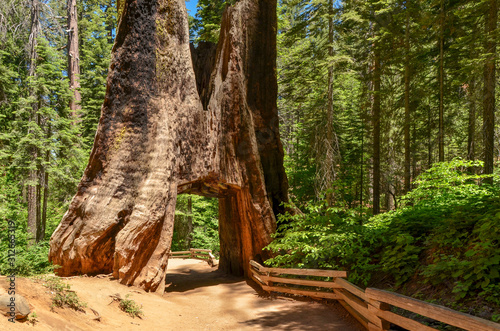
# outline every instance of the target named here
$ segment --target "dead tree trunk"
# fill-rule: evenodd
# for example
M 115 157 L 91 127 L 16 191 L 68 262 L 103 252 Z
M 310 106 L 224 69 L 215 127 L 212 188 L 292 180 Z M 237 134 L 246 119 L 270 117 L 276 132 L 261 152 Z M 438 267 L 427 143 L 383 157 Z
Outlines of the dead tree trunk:
M 36 145 L 32 145 L 29 152 L 31 164 L 29 172 L 29 182 L 27 186 L 28 218 L 28 232 L 30 236 L 29 241 L 30 246 L 37 243 L 39 239 L 40 217 L 40 191 L 39 187 L 40 183 L 40 168 L 38 159 L 39 155 L 39 149 Z M 37 39 L 39 35 L 40 29 L 39 17 L 40 13 L 40 5 L 38 0 L 32 0 L 31 5 L 31 21 L 29 41 L 29 66 L 28 75 L 32 78 L 36 77 L 37 56 Z M 39 125 L 40 115 L 38 114 L 39 105 L 39 101 L 34 101 L 31 106 L 29 117 L 30 122 Z M 30 97 L 37 99 L 36 91 L 30 85 L 29 92 Z M 28 134 L 34 134 L 32 125 L 28 130 Z
M 191 193 L 220 198 L 221 268 L 237 274 L 246 272 L 249 259 L 262 257 L 262 248 L 269 243 L 276 226 L 275 215 L 283 211 L 280 203 L 287 200 L 287 182 L 283 166 L 283 152 L 279 137 L 276 102 L 277 88 L 275 73 L 276 45 L 276 1 L 243 0 L 227 10 L 224 15 L 214 69 L 211 78 L 208 108 L 204 111 L 198 94 L 190 53 L 187 15 L 183 0 L 127 0 L 124 5 L 114 47 L 106 96 L 92 154 L 77 193 L 61 223 L 51 238 L 50 261 L 63 267 L 57 270 L 60 275 L 111 273 L 124 284 L 139 286 L 149 291 L 164 291 L 164 281 L 173 231 L 175 204 L 178 193 Z
M 67 3 L 68 29 L 68 76 L 71 90 L 73 94 L 69 107 L 72 113 L 72 118 L 74 121 L 81 116 L 77 112 L 82 109 L 80 105 L 81 99 L 81 94 L 79 90 L 80 86 L 80 79 L 79 38 L 79 34 L 77 20 L 77 11 L 76 0 L 68 0 Z

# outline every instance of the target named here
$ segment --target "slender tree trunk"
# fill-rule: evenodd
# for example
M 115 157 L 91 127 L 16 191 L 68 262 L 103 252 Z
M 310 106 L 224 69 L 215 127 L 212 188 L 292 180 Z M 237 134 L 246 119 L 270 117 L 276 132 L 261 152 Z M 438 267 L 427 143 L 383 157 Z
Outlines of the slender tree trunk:
M 405 88 L 405 108 L 404 131 L 405 154 L 404 171 L 404 193 L 410 192 L 411 176 L 411 148 L 410 125 L 411 120 L 410 109 L 410 55 L 409 57 L 410 49 L 410 21 L 409 10 L 410 9 L 406 8 L 406 18 L 405 41 L 405 62 L 404 66 Z
M 490 0 L 486 6 L 485 17 L 485 35 L 486 39 L 485 46 L 486 59 L 484 65 L 484 81 L 483 104 L 483 121 L 484 143 L 484 174 L 492 174 L 494 165 L 494 140 L 495 118 L 495 97 L 496 75 L 496 40 L 497 18 L 498 13 L 497 0 Z M 492 178 L 489 178 L 484 181 L 491 184 L 493 183 Z
M 438 82 L 439 86 L 439 121 L 438 142 L 439 158 L 439 162 L 444 162 L 445 158 L 444 149 L 444 20 L 445 16 L 444 7 L 444 0 L 441 0 L 440 7 L 440 29 L 438 42 L 439 54 Z
M 475 131 L 476 125 L 476 102 L 475 95 L 476 91 L 475 80 L 473 79 L 470 83 L 468 87 L 469 106 L 468 123 L 468 132 L 467 155 L 467 160 L 475 160 L 475 141 L 476 129 Z
M 332 58 L 334 53 L 333 44 L 334 40 L 333 5 L 333 0 L 328 0 L 328 9 L 329 17 L 328 24 L 329 28 L 328 41 L 329 42 L 328 49 L 329 62 L 328 71 L 328 88 L 327 97 L 328 101 L 327 110 L 327 123 L 326 148 L 326 157 L 323 166 L 324 168 L 325 184 L 324 186 L 331 191 L 335 175 L 334 166 L 335 168 L 336 139 L 333 127 L 334 108 L 333 101 L 333 86 L 334 70 L 331 57 Z M 330 207 L 333 203 L 333 193 L 329 192 L 327 195 L 327 202 Z
M 412 165 L 412 178 L 416 178 L 418 174 L 417 173 L 417 152 L 416 154 L 417 147 L 416 142 L 413 142 L 411 146 L 411 150 L 412 156 L 411 155 Z M 416 134 L 416 125 L 414 121 L 412 124 L 412 132 L 413 140 L 415 140 Z
M 47 215 L 47 210 L 49 190 L 49 174 L 46 169 L 50 159 L 50 152 L 48 149 L 45 153 L 45 164 L 43 174 L 44 179 L 43 180 L 43 202 L 41 219 L 40 228 L 41 228 L 40 233 L 40 240 L 45 240 L 45 234 Z M 47 140 L 49 140 L 51 136 L 51 126 L 48 122 L 47 133 Z
M 35 238 L 36 243 L 40 242 L 43 236 L 42 233 L 42 217 L 41 213 L 42 205 L 42 186 L 44 179 L 44 170 L 40 160 L 37 158 L 36 164 L 37 170 L 36 198 L 36 240 Z M 42 122 L 41 115 L 37 113 L 37 125 L 40 129 L 42 126 Z M 43 157 L 38 149 L 37 153 L 40 159 Z M 39 99 L 38 105 L 38 109 L 42 108 L 41 107 L 41 102 Z
M 380 52 L 378 42 L 375 42 L 374 49 L 374 61 L 373 84 L 373 90 L 374 94 L 373 99 L 372 113 L 373 127 L 373 215 L 380 213 L 380 122 L 381 100 L 380 90 L 381 82 Z
M 31 164 L 29 172 L 29 181 L 27 190 L 28 210 L 28 231 L 30 235 L 29 243 L 32 245 L 37 241 L 37 235 L 39 224 L 39 179 L 38 156 L 39 152 L 37 147 L 33 145 L 30 148 L 30 158 Z M 28 73 L 29 77 L 33 78 L 36 76 L 37 44 L 37 40 L 39 33 L 39 4 L 38 0 L 32 0 L 31 5 L 31 23 L 29 41 L 29 68 Z M 38 119 L 37 110 L 38 112 L 38 102 L 33 102 L 29 121 L 37 123 Z M 30 97 L 36 98 L 34 89 L 30 86 L 29 91 Z M 33 134 L 32 129 L 29 129 L 28 134 Z
M 77 11 L 76 0 L 67 0 L 68 31 L 68 76 L 70 84 L 70 90 L 72 91 L 73 95 L 69 105 L 71 111 L 71 115 L 74 122 L 80 117 L 79 110 L 81 110 L 81 94 L 79 90 L 80 86 L 80 70 L 79 37 L 77 18 Z
M 364 160 L 365 142 L 365 131 L 366 125 L 365 121 L 367 118 L 367 112 L 370 108 L 370 100 L 368 91 L 370 90 L 370 82 L 363 79 L 361 85 L 362 83 L 362 87 L 361 98 L 363 100 L 363 104 L 361 110 L 361 141 L 360 164 L 360 194 L 359 198 L 360 202 L 360 207 L 363 208 L 364 190 L 365 181 L 364 180 L 364 166 L 365 158 Z M 366 72 L 363 72 L 363 77 L 367 77 Z M 362 209 L 360 209 L 360 213 L 363 213 Z
M 364 179 L 364 140 L 365 136 L 364 123 L 364 118 L 362 122 L 361 133 L 361 142 L 360 163 L 360 194 L 359 192 L 360 207 L 363 208 L 363 199 Z
M 428 169 L 431 168 L 433 162 L 432 153 L 432 107 L 428 105 L 427 120 L 427 140 L 428 158 L 427 163 Z
M 187 227 L 186 246 L 191 249 L 191 244 L 193 233 L 193 220 L 192 211 L 193 213 L 192 206 L 192 197 L 190 196 L 188 197 L 187 206 L 187 215 L 188 213 L 187 220 Z

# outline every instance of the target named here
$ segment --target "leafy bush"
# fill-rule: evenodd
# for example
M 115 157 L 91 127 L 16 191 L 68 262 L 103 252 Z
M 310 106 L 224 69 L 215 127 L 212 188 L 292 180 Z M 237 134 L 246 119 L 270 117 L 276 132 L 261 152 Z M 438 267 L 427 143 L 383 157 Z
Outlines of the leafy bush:
M 54 267 L 48 260 L 49 243 L 46 241 L 30 247 L 24 247 L 16 248 L 16 262 L 14 270 L 10 267 L 8 251 L 6 248 L 0 252 L 0 274 L 7 274 L 14 273 L 19 276 L 30 276 L 50 273 L 54 271 Z
M 22 200 L 22 191 L 16 177 L 10 171 L 6 171 L 0 175 L 0 274 L 4 275 L 14 273 L 20 276 L 28 276 L 52 272 L 53 268 L 48 260 L 49 245 L 48 240 L 39 243 L 30 247 L 28 246 L 27 209 L 26 203 Z M 49 206 L 48 210 L 47 229 L 46 235 L 48 238 L 62 217 L 63 209 L 59 209 L 55 211 Z M 15 223 L 15 247 L 11 247 L 11 234 L 9 225 L 9 221 Z M 13 249 L 15 249 L 15 267 L 12 269 L 9 259 Z M 1 167 L 0 171 L 5 171 Z
M 127 298 L 131 295 L 127 294 L 125 298 L 126 299 L 121 300 L 119 304 L 120 309 L 125 312 L 129 314 L 133 318 L 137 317 L 142 318 L 143 314 L 143 311 L 141 310 L 142 306 L 140 308 L 139 305 L 133 300 Z
M 324 204 L 311 204 L 307 206 L 307 212 L 303 214 L 292 215 L 288 214 L 281 216 L 279 222 L 282 230 L 275 236 L 275 240 L 266 248 L 278 254 L 275 257 L 265 262 L 269 265 L 304 268 L 348 269 L 350 279 L 355 282 L 366 284 L 369 279 L 370 272 L 378 268 L 373 262 L 373 257 L 376 237 L 372 233 L 378 229 L 369 229 L 361 225 L 362 221 L 356 212 L 350 210 L 346 211 L 338 208 L 325 208 Z
M 392 284 L 400 286 L 410 281 L 422 284 L 427 283 L 443 291 L 455 293 L 456 300 L 481 296 L 487 301 L 500 305 L 500 191 L 497 185 L 491 186 L 480 183 L 486 176 L 467 173 L 468 169 L 481 167 L 483 163 L 458 160 L 436 164 L 416 179 L 417 187 L 401 199 L 401 208 L 368 219 L 359 217 L 354 211 L 328 207 L 323 203 L 310 203 L 304 215 L 284 215 L 280 220 L 283 228 L 268 248 L 278 255 L 265 262 L 276 266 L 339 269 L 349 270 L 349 280 L 365 286 L 373 278 L 392 280 Z M 494 176 L 494 183 L 500 182 L 498 174 Z
M 384 249 L 381 253 L 381 270 L 391 275 L 394 279 L 396 285 L 400 285 L 411 279 L 415 278 L 446 290 L 451 288 L 457 299 L 478 294 L 485 296 L 490 301 L 500 303 L 495 293 L 499 293 L 497 284 L 500 280 L 500 248 L 498 240 L 500 236 L 500 203 L 498 186 L 480 185 L 480 180 L 487 176 L 466 173 L 467 169 L 482 167 L 482 162 L 465 161 L 457 159 L 450 162 L 438 163 L 416 179 L 417 188 L 402 198 L 404 208 L 374 217 L 370 221 L 374 226 L 385 227 L 386 232 L 382 239 Z

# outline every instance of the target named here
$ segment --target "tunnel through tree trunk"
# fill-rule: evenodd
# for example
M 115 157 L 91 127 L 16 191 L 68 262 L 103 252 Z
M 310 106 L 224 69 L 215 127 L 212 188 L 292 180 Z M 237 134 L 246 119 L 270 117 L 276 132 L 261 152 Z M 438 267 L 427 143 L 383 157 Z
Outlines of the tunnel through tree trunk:
M 56 271 L 60 275 L 111 273 L 124 284 L 140 286 L 148 291 L 163 291 L 169 251 L 172 239 L 176 198 L 179 193 L 193 193 L 220 198 L 221 269 L 237 274 L 245 273 L 250 259 L 266 259 L 262 248 L 268 244 L 276 227 L 276 215 L 283 211 L 282 202 L 288 201 L 286 177 L 283 166 L 283 153 L 278 130 L 276 67 L 276 0 L 243 0 L 226 10 L 208 87 L 201 95 L 205 108 L 200 101 L 190 51 L 187 15 L 183 0 L 127 0 L 123 7 L 108 77 L 106 95 L 92 153 L 76 195 L 62 221 L 51 238 L 49 258 L 53 263 L 62 266 Z

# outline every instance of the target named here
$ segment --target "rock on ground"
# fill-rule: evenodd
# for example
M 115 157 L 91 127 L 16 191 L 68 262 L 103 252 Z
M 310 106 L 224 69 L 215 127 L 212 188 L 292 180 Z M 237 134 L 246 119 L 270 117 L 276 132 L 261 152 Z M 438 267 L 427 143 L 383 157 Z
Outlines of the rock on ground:
M 0 294 L 0 312 L 7 316 L 12 317 L 11 312 L 15 312 L 15 319 L 20 320 L 26 318 L 30 312 L 29 304 L 27 300 L 22 296 L 18 294 L 14 296 L 7 294 Z M 11 299 L 14 298 L 14 300 Z

